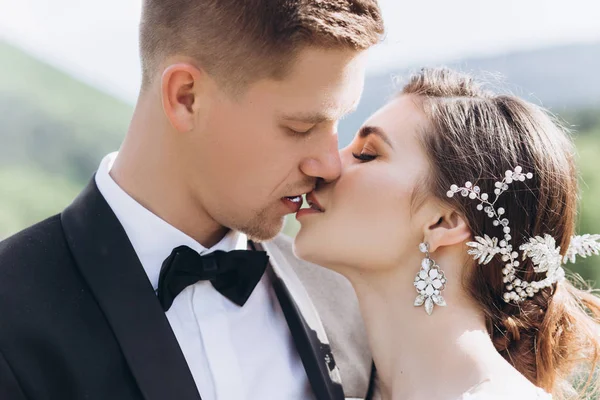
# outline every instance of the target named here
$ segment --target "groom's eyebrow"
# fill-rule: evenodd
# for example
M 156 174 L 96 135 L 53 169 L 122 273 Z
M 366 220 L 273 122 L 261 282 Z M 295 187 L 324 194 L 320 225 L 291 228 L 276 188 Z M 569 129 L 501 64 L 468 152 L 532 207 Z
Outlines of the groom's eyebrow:
M 323 122 L 340 120 L 342 117 L 355 111 L 357 107 L 355 104 L 351 109 L 345 112 L 341 115 L 337 115 L 337 113 L 327 113 L 320 111 L 321 112 L 309 113 L 285 114 L 281 117 L 285 120 L 291 121 L 295 121 L 312 124 L 316 125 Z
M 302 122 L 302 123 L 313 124 L 315 125 L 319 123 L 332 120 L 332 117 L 323 113 L 317 112 L 319 113 L 315 113 L 307 114 L 309 113 L 283 115 L 283 120 Z
M 393 146 L 391 141 L 389 138 L 381 128 L 375 126 L 371 126 L 367 125 L 362 127 L 361 128 L 359 132 L 359 137 L 364 139 L 371 135 L 375 135 L 379 137 L 388 145 L 393 149 Z

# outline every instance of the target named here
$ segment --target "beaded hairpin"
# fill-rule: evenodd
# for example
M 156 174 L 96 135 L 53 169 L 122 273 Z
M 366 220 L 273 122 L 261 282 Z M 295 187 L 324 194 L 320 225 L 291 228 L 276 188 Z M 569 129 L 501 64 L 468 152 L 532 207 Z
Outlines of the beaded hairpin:
M 508 219 L 504 217 L 505 211 L 502 207 L 496 209 L 495 205 L 501 195 L 508 190 L 510 184 L 534 178 L 532 172 L 524 173 L 521 167 L 517 166 L 512 170 L 506 171 L 503 180 L 496 182 L 494 191 L 495 199 L 490 203 L 488 193 L 482 193 L 480 188 L 467 181 L 462 188 L 453 184 L 447 194 L 449 198 L 458 193 L 473 200 L 478 200 L 477 210 L 485 212 L 489 218 L 493 219 L 493 226 L 502 226 L 504 237 L 500 239 L 486 234 L 482 237 L 476 236 L 475 241 L 466 243 L 470 248 L 467 253 L 481 264 L 487 264 L 495 257 L 499 255 L 505 264 L 502 270 L 505 289 L 503 297 L 506 302 L 518 303 L 529 297 L 533 297 L 540 290 L 551 286 L 555 283 L 564 279 L 565 273 L 562 265 L 568 262 L 574 263 L 577 256 L 584 257 L 600 254 L 600 235 L 592 235 L 588 234 L 572 237 L 569 247 L 564 257 L 560 255 L 560 247 L 556 246 L 555 238 L 547 234 L 533 237 L 519 247 L 521 254 L 521 260 L 531 259 L 536 273 L 546 273 L 545 279 L 529 282 L 519 279 L 515 273 L 519 264 L 519 252 L 513 250 L 511 242 L 512 237 Z

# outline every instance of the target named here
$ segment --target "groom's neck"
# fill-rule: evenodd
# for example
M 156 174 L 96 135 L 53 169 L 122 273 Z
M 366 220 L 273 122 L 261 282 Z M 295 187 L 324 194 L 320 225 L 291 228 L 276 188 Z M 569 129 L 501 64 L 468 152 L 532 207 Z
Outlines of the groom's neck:
M 111 170 L 110 175 L 125 192 L 144 207 L 171 225 L 194 239 L 206 248 L 211 247 L 220 241 L 229 230 L 213 220 L 203 207 L 187 189 L 179 162 L 172 157 L 174 152 L 169 150 L 170 144 L 164 132 L 171 128 L 159 117 L 160 113 L 149 109 L 150 106 L 141 99 L 134 113 L 130 127 Z

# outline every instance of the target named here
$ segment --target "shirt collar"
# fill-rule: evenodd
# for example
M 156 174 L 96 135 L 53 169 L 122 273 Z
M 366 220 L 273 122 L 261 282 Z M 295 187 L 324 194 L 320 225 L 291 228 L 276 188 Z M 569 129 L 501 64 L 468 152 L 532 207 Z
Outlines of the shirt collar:
M 207 254 L 217 250 L 229 251 L 234 250 L 247 250 L 247 236 L 237 231 L 230 231 L 221 241 L 211 248 L 206 248 L 186 234 L 168 223 L 144 207 L 130 196 L 112 179 L 109 172 L 117 155 L 117 151 L 104 157 L 95 176 L 96 185 L 123 227 L 151 283 L 156 291 L 163 261 L 169 256 L 174 248 L 182 245 L 186 245 L 201 254 Z

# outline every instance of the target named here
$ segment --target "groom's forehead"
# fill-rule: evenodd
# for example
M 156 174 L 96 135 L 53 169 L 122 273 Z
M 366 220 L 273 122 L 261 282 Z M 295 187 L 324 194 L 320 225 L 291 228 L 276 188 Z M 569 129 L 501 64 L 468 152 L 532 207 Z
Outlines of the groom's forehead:
M 279 80 L 281 84 L 289 89 L 304 92 L 312 92 L 326 89 L 329 93 L 350 86 L 362 86 L 366 65 L 366 59 L 367 53 L 353 50 L 323 49 L 309 47 L 302 50 L 297 54 L 289 69 Z
M 308 49 L 303 53 L 308 57 L 309 62 L 297 61 L 296 66 L 280 79 L 266 78 L 255 83 L 249 90 L 248 103 L 263 104 L 275 110 L 281 120 L 305 123 L 314 125 L 328 121 L 336 121 L 355 109 L 361 97 L 364 83 L 364 60 L 359 53 L 352 51 L 325 51 Z M 331 63 L 322 63 L 323 59 Z M 310 62 L 311 57 L 315 62 Z
M 348 80 L 332 85 L 318 85 L 311 87 L 303 87 L 296 91 L 285 91 L 278 93 L 281 95 L 280 114 L 282 120 L 297 121 L 314 124 L 329 121 L 335 121 L 356 110 L 362 95 L 363 85 L 362 77 L 355 77 L 355 79 Z

